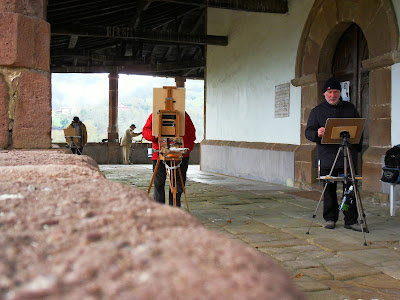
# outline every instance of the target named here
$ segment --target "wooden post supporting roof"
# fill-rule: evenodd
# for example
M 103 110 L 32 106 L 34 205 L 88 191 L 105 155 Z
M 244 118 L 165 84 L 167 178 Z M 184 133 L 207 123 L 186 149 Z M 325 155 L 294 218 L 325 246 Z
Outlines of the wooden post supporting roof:
M 109 155 L 108 163 L 119 163 L 119 159 L 120 149 L 118 139 L 118 81 L 119 75 L 115 72 L 109 74 L 109 114 L 108 137 Z

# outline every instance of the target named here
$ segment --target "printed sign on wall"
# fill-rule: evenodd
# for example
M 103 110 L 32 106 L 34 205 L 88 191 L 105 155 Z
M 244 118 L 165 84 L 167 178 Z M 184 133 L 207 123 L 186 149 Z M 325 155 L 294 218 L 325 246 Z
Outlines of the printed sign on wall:
M 340 82 L 342 90 L 341 92 L 341 96 L 343 101 L 350 101 L 350 81 L 343 81 L 345 82 Z
M 286 83 L 279 85 L 275 86 L 275 112 L 274 117 L 276 118 L 280 118 L 289 117 L 290 101 L 290 83 Z

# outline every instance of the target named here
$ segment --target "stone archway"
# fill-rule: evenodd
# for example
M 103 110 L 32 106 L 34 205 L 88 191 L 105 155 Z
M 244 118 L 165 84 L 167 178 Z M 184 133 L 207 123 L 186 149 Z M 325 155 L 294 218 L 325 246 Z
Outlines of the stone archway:
M 398 48 L 399 35 L 397 21 L 393 6 L 390 0 L 365 1 L 333 0 L 316 0 L 310 12 L 302 33 L 298 48 L 295 73 L 296 77 L 291 81 L 294 86 L 301 86 L 301 144 L 295 152 L 295 180 L 298 185 L 309 185 L 315 181 L 317 171 L 315 167 L 315 145 L 307 140 L 304 135 L 304 131 L 310 111 L 314 106 L 323 101 L 322 88 L 324 81 L 331 76 L 332 61 L 337 42 L 348 27 L 354 23 L 360 27 L 367 40 L 369 51 L 369 59 L 362 62 L 364 68 L 370 70 L 370 111 L 370 148 L 364 153 L 363 172 L 364 190 L 375 193 L 381 191 L 381 185 L 379 181 L 381 173 L 381 157 L 391 144 L 391 112 L 391 66 L 399 59 Z

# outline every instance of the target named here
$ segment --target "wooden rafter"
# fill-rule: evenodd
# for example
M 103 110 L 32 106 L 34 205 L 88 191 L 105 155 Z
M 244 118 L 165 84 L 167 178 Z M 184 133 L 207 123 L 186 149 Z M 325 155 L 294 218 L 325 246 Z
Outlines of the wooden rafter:
M 52 36 L 59 35 L 69 35 L 104 38 L 126 39 L 145 40 L 150 40 L 164 42 L 172 42 L 184 44 L 216 45 L 225 46 L 228 44 L 228 38 L 225 36 L 203 35 L 178 34 L 173 32 L 151 31 L 136 31 L 131 28 L 126 27 L 108 26 L 82 26 L 70 25 L 63 27 L 52 27 L 51 32 Z
M 165 2 L 202 7 L 208 7 L 225 9 L 247 11 L 252 12 L 271 13 L 275 13 L 286 14 L 288 11 L 288 0 L 245 0 L 247 1 L 239 0 L 156 0 L 161 2 Z

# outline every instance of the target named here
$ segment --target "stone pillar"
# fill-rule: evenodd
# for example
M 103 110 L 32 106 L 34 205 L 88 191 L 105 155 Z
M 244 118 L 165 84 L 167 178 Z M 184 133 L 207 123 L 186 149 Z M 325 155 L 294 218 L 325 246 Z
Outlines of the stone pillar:
M 369 133 L 369 147 L 365 152 L 363 156 L 363 186 L 364 190 L 374 193 L 378 193 L 382 192 L 382 185 L 380 181 L 382 170 L 382 157 L 391 146 L 391 67 L 384 67 L 371 70 L 369 76 L 370 76 L 369 101 L 370 106 Z
M 118 81 L 119 75 L 116 73 L 110 73 L 108 77 L 109 77 L 109 119 L 108 134 L 108 138 L 109 142 L 118 139 Z
M 120 159 L 120 148 L 118 140 L 118 81 L 119 75 L 116 73 L 109 73 L 109 115 L 108 138 L 108 145 L 109 149 L 108 162 L 112 164 L 119 163 Z
M 185 86 L 186 78 L 184 77 L 177 77 L 179 76 L 175 77 L 176 87 L 180 88 L 184 88 Z
M 46 15 L 46 0 L 11 0 L 0 2 L 0 99 L 0 148 L 24 148 L 28 149 L 39 148 L 51 148 L 51 87 L 50 64 L 50 25 L 44 19 Z
M 316 144 L 306 139 L 305 134 L 305 130 L 310 112 L 315 106 L 324 101 L 322 91 L 324 82 L 329 78 L 329 74 L 313 74 L 292 80 L 292 84 L 295 86 L 301 86 L 301 97 L 302 101 L 301 110 L 301 130 L 300 134 L 301 138 L 300 140 L 301 144 L 296 149 L 294 153 L 295 155 L 295 185 L 298 186 L 309 185 L 316 181 L 317 176 L 316 159 Z

